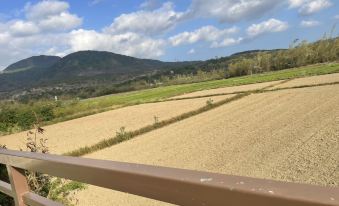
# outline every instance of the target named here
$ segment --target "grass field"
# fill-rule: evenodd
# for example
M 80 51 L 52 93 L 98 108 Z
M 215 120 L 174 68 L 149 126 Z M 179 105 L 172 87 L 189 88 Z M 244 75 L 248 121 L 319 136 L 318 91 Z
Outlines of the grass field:
M 128 141 L 86 156 L 92 158 L 183 168 L 237 175 L 332 186 L 339 184 L 337 165 L 337 157 L 339 126 L 338 122 L 339 112 L 339 98 L 338 93 L 339 85 L 323 86 L 285 90 L 263 93 L 252 94 L 241 99 L 219 107 L 212 110 L 143 135 Z M 86 190 L 81 192 L 76 196 L 81 200 L 79 205 L 93 205 L 97 204 L 104 205 L 167 205 L 159 202 L 96 187 L 91 186 Z
M 227 87 L 273 81 L 289 79 L 325 74 L 335 73 L 339 72 L 339 63 L 332 63 L 330 64 L 323 64 L 291 69 L 282 70 L 278 71 L 252 75 L 219 80 L 209 81 L 190 84 L 167 86 L 144 90 L 118 94 L 82 100 L 76 103 L 72 102 L 65 102 L 63 106 L 56 109 L 55 112 L 57 116 L 61 117 L 61 118 L 54 120 L 53 123 L 84 116 L 103 111 L 109 110 L 118 106 L 123 106 L 155 101 L 161 100 L 179 95 L 207 89 L 213 89 L 223 87 Z

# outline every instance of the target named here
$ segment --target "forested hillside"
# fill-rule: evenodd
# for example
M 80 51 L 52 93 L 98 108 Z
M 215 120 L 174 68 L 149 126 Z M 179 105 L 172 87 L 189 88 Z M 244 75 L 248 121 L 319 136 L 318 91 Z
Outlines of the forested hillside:
M 0 75 L 0 96 L 2 99 L 17 95 L 21 96 L 23 92 L 28 93 L 32 90 L 39 91 L 35 93 L 41 94 L 55 90 L 62 90 L 63 93 L 77 92 L 81 88 L 98 87 L 105 84 L 119 83 L 136 77 L 140 75 L 151 74 L 158 71 L 194 64 L 198 62 L 164 62 L 157 60 L 145 59 L 141 59 L 109 52 L 95 51 L 79 51 L 68 55 L 62 58 L 58 57 L 44 56 L 31 57 L 13 64 L 6 68 L 4 73 Z

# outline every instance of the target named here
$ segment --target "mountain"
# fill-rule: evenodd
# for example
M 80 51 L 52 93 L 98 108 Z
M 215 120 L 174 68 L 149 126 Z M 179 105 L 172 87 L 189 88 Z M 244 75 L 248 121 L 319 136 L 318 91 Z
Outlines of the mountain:
M 62 76 L 66 73 L 69 78 L 69 76 L 78 77 L 89 77 L 105 75 L 118 75 L 135 74 L 139 74 L 147 72 L 174 66 L 181 65 L 185 65 L 185 63 L 176 63 L 164 62 L 157 60 L 145 59 L 141 59 L 137 58 L 113 53 L 109 52 L 99 51 L 80 51 L 68 55 L 63 58 L 50 68 L 50 72 L 54 73 L 55 76 Z
M 4 71 L 6 73 L 17 72 L 31 69 L 40 68 L 46 68 L 50 67 L 61 59 L 61 57 L 55 56 L 39 55 L 41 56 L 33 56 L 19 61 L 8 66 Z
M 77 86 L 85 87 L 88 85 L 109 84 L 122 82 L 140 75 L 152 74 L 157 72 L 199 63 L 200 62 L 164 62 L 157 60 L 143 59 L 102 51 L 79 51 L 68 55 L 62 58 L 50 56 L 36 56 L 16 62 L 5 69 L 4 73 L 0 74 L 0 92 L 25 91 L 32 88 L 49 87 L 55 87 L 59 85 L 66 86 L 79 87 Z

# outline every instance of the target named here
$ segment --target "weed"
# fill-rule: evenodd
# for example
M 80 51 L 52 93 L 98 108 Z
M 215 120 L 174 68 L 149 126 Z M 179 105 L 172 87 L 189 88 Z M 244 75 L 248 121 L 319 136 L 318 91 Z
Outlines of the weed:
M 85 186 L 81 183 L 60 179 L 62 178 L 54 178 L 51 176 L 44 174 L 38 172 L 26 171 L 26 175 L 29 187 L 35 193 L 42 196 L 62 203 L 66 205 L 72 205 L 77 204 L 77 200 L 73 196 L 75 191 L 84 189 Z M 34 131 L 28 131 L 27 135 L 26 150 L 32 152 L 36 152 L 45 154 L 49 152 L 47 144 L 48 139 L 42 136 L 45 130 L 39 125 L 41 121 L 36 113 L 34 111 L 35 121 L 34 126 Z M 70 185 L 75 185 L 72 187 L 68 186 Z
M 207 107 L 208 106 L 212 106 L 213 105 L 213 101 L 210 97 L 206 102 Z
M 116 132 L 116 138 L 120 141 L 122 141 L 127 140 L 131 138 L 131 135 L 128 131 L 127 133 L 125 127 L 121 127 L 119 131 Z
M 158 116 L 154 116 L 154 125 L 158 125 L 159 123 L 159 117 Z
M 30 190 L 39 195 L 60 202 L 65 205 L 73 205 L 77 204 L 77 200 L 74 197 L 74 192 L 85 188 L 84 184 L 59 178 L 55 178 L 51 176 L 37 172 L 29 171 L 25 171 L 25 173 Z M 33 112 L 35 121 L 33 125 L 34 129 L 27 132 L 26 143 L 26 151 L 37 153 L 41 153 L 45 154 L 48 153 L 48 148 L 47 143 L 48 139 L 43 136 L 44 130 L 40 125 L 41 121 L 38 116 L 35 112 Z M 0 180 L 4 181 L 9 182 L 6 166 L 4 165 L 0 165 Z M 0 205 L 14 205 L 13 199 L 1 194 L 0 195 Z M 0 145 L 0 149 L 6 149 L 6 145 Z

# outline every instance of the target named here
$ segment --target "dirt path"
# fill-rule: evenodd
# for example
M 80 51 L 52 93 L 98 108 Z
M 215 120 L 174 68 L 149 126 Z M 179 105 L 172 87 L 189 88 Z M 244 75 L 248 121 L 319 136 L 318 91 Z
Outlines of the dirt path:
M 84 146 L 94 144 L 106 138 L 113 137 L 120 128 L 124 126 L 128 130 L 135 130 L 154 123 L 154 116 L 158 117 L 159 121 L 171 118 L 179 115 L 183 113 L 197 109 L 206 105 L 206 101 L 211 98 L 197 98 L 199 99 L 194 99 L 156 103 L 144 104 L 126 107 L 85 117 L 64 122 L 44 127 L 45 131 L 44 137 L 48 138 L 48 145 L 50 145 L 50 152 L 58 154 L 64 153 Z M 27 132 L 23 132 L 15 134 L 0 137 L 0 143 L 7 145 L 8 148 L 13 149 L 17 149 L 24 148 L 24 144 Z M 233 95 L 211 97 L 212 100 L 217 101 L 233 96 Z
M 134 139 L 89 155 L 86 157 L 174 167 L 246 176 L 323 185 L 339 185 L 337 166 L 338 168 L 339 114 L 339 85 L 277 91 L 252 95 L 158 130 L 138 137 Z M 87 190 L 80 192 L 77 197 L 80 201 L 80 205 L 163 205 L 163 203 L 96 187 L 90 186 Z
M 280 84 L 275 86 L 269 89 L 285 88 L 289 87 L 293 87 L 307 85 L 313 85 L 327 83 L 339 82 L 339 73 L 335 73 L 333 74 L 329 74 L 316 76 L 301 78 L 294 79 L 285 83 Z
M 226 87 L 214 89 L 205 90 L 201 91 L 194 92 L 182 95 L 176 96 L 169 99 L 185 98 L 192 97 L 197 97 L 206 95 L 223 94 L 225 93 L 226 94 L 237 92 L 251 91 L 264 88 L 268 86 L 278 84 L 283 81 L 271 81 L 273 82 L 268 82 L 252 84 L 238 86 Z

